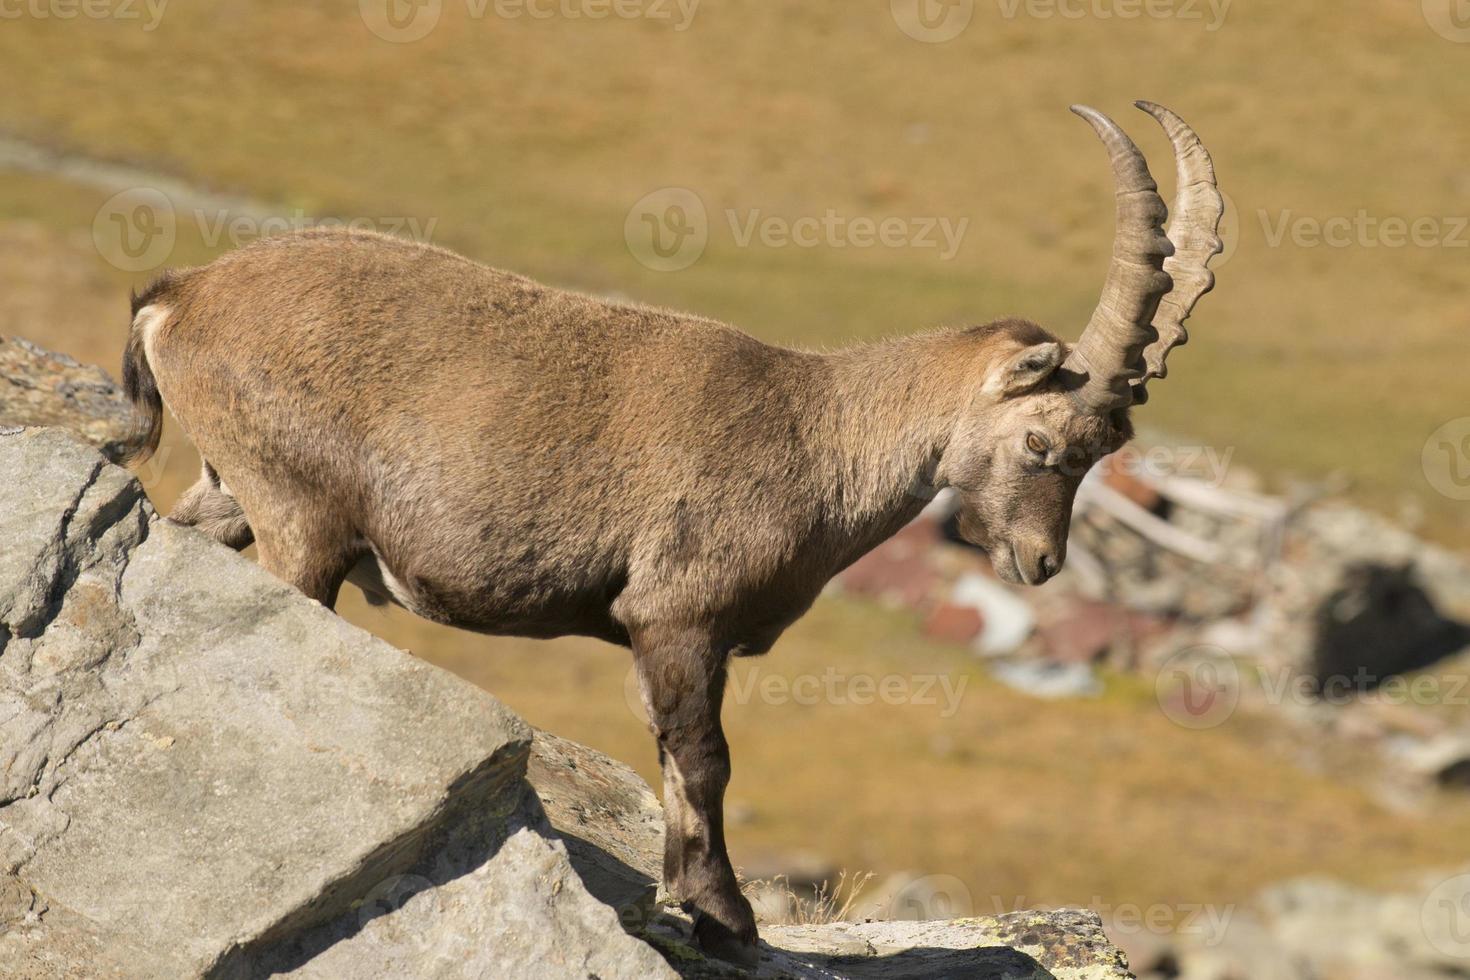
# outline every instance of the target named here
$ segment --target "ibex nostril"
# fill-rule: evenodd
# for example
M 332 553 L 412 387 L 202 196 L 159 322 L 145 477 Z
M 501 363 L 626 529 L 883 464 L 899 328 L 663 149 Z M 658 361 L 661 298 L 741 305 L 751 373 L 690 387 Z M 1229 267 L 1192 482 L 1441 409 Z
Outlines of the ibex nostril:
M 1060 563 L 1053 555 L 1044 555 L 1041 559 L 1040 564 L 1043 580 L 1052 578 L 1060 569 Z

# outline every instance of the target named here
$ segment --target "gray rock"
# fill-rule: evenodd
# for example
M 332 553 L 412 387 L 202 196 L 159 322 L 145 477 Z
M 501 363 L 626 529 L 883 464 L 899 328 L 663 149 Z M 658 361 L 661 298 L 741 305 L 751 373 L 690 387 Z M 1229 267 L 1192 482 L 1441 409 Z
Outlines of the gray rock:
M 977 980 L 1127 980 L 1131 977 L 1122 954 L 1104 935 L 1100 919 L 1091 912 L 1065 910 L 1050 912 L 1020 912 L 997 916 L 921 922 L 897 921 L 811 927 L 775 927 L 767 941 L 785 952 L 778 961 L 796 977 L 893 978 L 973 978 Z
M 0 435 L 18 426 L 59 426 L 72 431 L 114 460 L 126 444 L 131 425 L 131 409 L 121 390 L 101 368 L 80 364 L 66 355 L 49 352 L 23 339 L 0 337 Z
M 599 752 L 544 731 L 536 731 L 527 774 L 550 823 L 564 843 L 573 864 L 589 893 L 617 911 L 626 928 L 638 932 L 653 913 L 656 891 L 661 878 L 664 824 L 661 805 L 650 789 L 631 768 Z
M 515 980 L 519 978 L 673 978 L 677 975 L 653 947 L 628 934 L 645 928 L 651 915 L 662 846 L 662 810 L 650 789 L 630 768 L 584 746 L 539 730 L 535 734 L 527 775 L 530 784 L 520 805 L 506 822 L 470 819 L 450 830 L 432 855 L 405 873 L 389 876 L 373 884 L 355 910 L 261 952 L 250 964 L 246 976 L 280 975 L 305 980 L 436 978 L 447 980 Z
M 556 836 L 529 787 L 522 804 L 500 827 L 486 831 L 479 821 L 469 821 L 452 831 L 434 856 L 406 874 L 390 876 L 376 883 L 353 913 L 272 950 L 253 963 L 246 976 L 281 976 L 304 980 L 399 980 L 404 977 L 443 980 L 540 980 L 544 978 L 641 978 L 672 980 L 678 976 L 654 948 L 621 930 L 617 911 L 590 895 L 569 862 L 566 846 Z
M 38 929 L 11 929 L 0 942 L 0 963 L 25 962 L 32 975 L 105 975 L 124 946 L 142 947 L 157 963 L 130 975 L 192 976 L 227 970 L 253 947 L 344 912 L 376 882 L 415 865 L 439 833 L 469 811 L 508 817 L 519 797 L 531 733 L 508 709 L 466 683 L 375 640 L 201 535 L 157 521 L 128 476 L 57 430 L 30 430 L 0 441 L 0 472 L 27 476 L 0 486 L 0 639 L 0 773 L 0 870 L 44 901 Z M 69 963 L 57 973 L 51 943 L 65 941 L 76 957 L 96 948 L 104 959 Z

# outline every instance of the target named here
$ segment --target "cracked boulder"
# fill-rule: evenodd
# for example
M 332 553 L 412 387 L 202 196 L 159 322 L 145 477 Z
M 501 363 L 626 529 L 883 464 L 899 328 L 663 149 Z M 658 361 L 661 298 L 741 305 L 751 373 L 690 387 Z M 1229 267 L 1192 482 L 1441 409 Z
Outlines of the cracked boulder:
M 433 856 L 406 873 L 379 880 L 355 911 L 258 955 L 240 975 L 289 977 L 293 980 L 405 980 L 499 980 L 503 978 L 577 978 L 673 980 L 678 977 L 653 947 L 619 931 L 617 916 L 582 885 L 583 867 L 574 869 L 566 848 L 548 823 L 534 792 L 528 790 L 521 807 L 497 827 L 485 828 L 480 821 L 468 821 L 451 831 Z

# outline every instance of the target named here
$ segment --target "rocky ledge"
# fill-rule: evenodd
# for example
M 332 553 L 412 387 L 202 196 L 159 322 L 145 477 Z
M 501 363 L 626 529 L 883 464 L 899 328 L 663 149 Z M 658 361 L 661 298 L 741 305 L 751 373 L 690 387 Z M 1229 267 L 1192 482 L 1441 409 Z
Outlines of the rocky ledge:
M 357 629 L 227 549 L 157 518 L 137 481 L 67 432 L 5 424 L 36 418 L 32 406 L 21 419 L 0 414 L 0 764 L 0 977 L 177 978 L 650 978 L 741 976 L 735 969 L 701 957 L 689 942 L 687 919 L 654 901 L 662 822 L 656 798 L 629 768 L 574 743 L 535 731 L 492 696 Z M 1125 978 L 1126 965 L 1091 913 L 1063 911 L 960 920 L 765 927 L 761 977 Z
M 48 351 L 21 338 L 0 336 L 0 425 L 59 426 L 70 430 L 111 458 L 116 459 L 129 435 L 131 419 L 129 406 L 121 390 L 105 372 L 94 366 L 84 365 L 65 355 Z

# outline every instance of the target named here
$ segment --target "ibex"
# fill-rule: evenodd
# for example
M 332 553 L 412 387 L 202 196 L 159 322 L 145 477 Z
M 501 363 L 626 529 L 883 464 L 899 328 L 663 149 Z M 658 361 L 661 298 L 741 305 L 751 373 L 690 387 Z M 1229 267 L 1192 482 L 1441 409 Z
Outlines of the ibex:
M 1129 412 L 1185 335 L 1181 324 L 1211 285 L 1221 205 L 1211 158 L 1193 131 L 1167 108 L 1139 102 L 1165 129 L 1177 154 L 1178 192 L 1172 225 L 1140 150 L 1110 118 L 1078 106 L 1109 151 L 1116 188 L 1115 248 L 1100 301 L 1075 347 L 1019 318 L 922 334 L 827 354 L 773 347 L 715 321 L 554 290 L 430 246 L 373 234 L 315 231 L 259 241 L 200 268 L 169 273 L 134 298 L 124 385 L 143 422 L 135 459 L 157 448 L 164 400 L 202 453 L 204 473 L 169 516 L 239 550 L 254 540 L 262 566 L 329 607 L 345 579 L 435 622 L 493 634 L 594 636 L 631 648 L 664 774 L 666 887 L 694 915 L 697 940 L 714 955 L 748 964 L 756 958 L 756 925 L 728 858 L 721 811 L 731 763 L 719 716 L 729 657 L 762 654 L 813 602 L 829 579 L 918 515 L 932 487 L 957 489 L 961 533 L 985 550 L 1002 580 L 1038 586 L 1063 567 L 1073 495 L 1089 466 L 1131 438 Z

